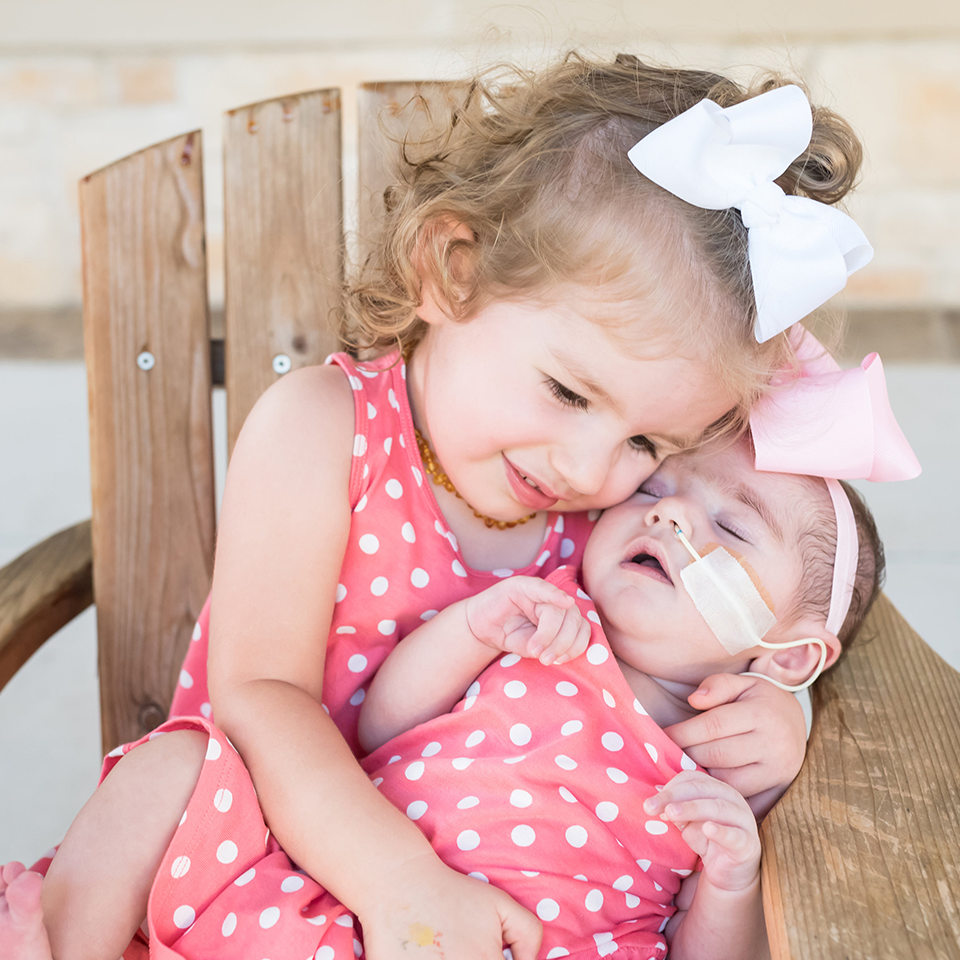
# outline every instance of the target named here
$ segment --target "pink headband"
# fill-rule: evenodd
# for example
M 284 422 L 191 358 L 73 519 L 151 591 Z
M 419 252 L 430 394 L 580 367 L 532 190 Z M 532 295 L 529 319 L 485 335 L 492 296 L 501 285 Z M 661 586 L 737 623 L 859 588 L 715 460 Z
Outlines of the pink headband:
M 838 524 L 831 600 L 826 629 L 837 635 L 849 610 L 858 562 L 859 546 L 852 506 L 838 479 L 899 480 L 916 477 L 921 469 L 890 408 L 882 365 L 876 353 L 868 356 L 857 369 L 842 370 L 815 337 L 799 323 L 791 327 L 790 336 L 800 367 L 797 373 L 784 374 L 754 408 L 750 420 L 758 470 L 825 477 Z
M 836 519 L 837 533 L 830 606 L 825 628 L 831 633 L 838 636 L 849 610 L 856 578 L 859 556 L 859 545 L 856 524 L 852 506 L 839 480 L 827 477 L 825 481 L 833 503 Z

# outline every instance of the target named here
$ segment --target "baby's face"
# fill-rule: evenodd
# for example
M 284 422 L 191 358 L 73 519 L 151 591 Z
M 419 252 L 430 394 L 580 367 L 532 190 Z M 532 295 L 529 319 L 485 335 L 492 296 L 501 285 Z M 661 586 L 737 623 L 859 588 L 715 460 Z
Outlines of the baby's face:
M 695 684 L 714 672 L 741 672 L 760 651 L 759 647 L 731 656 L 718 641 L 697 610 L 682 583 L 680 572 L 693 559 L 673 532 L 676 522 L 702 557 L 718 544 L 739 559 L 778 618 L 790 610 L 803 574 L 797 537 L 804 512 L 809 510 L 813 493 L 808 478 L 754 471 L 751 446 L 743 440 L 717 450 L 669 458 L 628 500 L 606 511 L 598 522 L 586 547 L 583 566 L 584 586 L 595 602 L 614 653 L 624 663 L 659 679 Z M 776 643 L 779 622 L 764 638 Z

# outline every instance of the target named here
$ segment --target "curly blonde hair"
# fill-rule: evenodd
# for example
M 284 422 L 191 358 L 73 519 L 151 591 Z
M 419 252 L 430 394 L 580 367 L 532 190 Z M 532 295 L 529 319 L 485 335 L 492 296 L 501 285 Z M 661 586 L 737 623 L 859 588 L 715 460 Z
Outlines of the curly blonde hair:
M 530 299 L 548 303 L 568 283 L 590 286 L 626 307 L 616 332 L 627 340 L 666 344 L 671 352 L 707 359 L 746 411 L 765 388 L 773 372 L 793 359 L 785 334 L 758 345 L 753 332 L 756 308 L 747 256 L 746 232 L 738 210 L 705 210 L 685 203 L 640 175 L 627 158 L 627 150 L 647 133 L 707 97 L 725 108 L 791 81 L 777 76 L 766 76 L 748 88 L 712 72 L 652 66 L 626 54 L 601 64 L 573 52 L 543 71 L 498 67 L 473 80 L 465 100 L 423 140 L 402 143 L 399 179 L 386 190 L 384 227 L 346 297 L 343 339 L 357 354 L 376 355 L 398 346 L 409 351 L 423 336 L 425 325 L 418 315 L 422 279 L 431 281 L 452 318 L 466 322 L 493 299 Z M 861 147 L 849 124 L 827 109 L 814 107 L 812 142 L 776 182 L 787 192 L 835 204 L 854 186 L 861 161 Z M 473 239 L 454 238 L 437 224 L 464 224 Z

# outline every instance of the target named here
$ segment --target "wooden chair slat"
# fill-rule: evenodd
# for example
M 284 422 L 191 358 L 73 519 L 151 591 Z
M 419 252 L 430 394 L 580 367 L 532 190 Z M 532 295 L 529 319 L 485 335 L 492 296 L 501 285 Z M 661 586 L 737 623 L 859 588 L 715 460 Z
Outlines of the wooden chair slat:
M 339 89 L 325 89 L 258 103 L 227 112 L 225 120 L 225 249 L 226 253 L 225 350 L 229 445 L 231 450 L 245 418 L 260 395 L 287 369 L 280 358 L 287 358 L 290 369 L 322 362 L 338 345 L 334 314 L 340 302 L 343 272 L 341 156 L 341 103 Z
M 885 597 L 880 598 L 844 662 L 814 685 L 814 724 L 803 769 L 794 784 L 763 824 L 765 904 L 774 957 L 796 960 L 898 960 L 902 957 L 958 958 L 960 923 L 960 676 L 922 641 Z
M 204 241 L 201 133 L 196 131 L 143 150 L 83 179 L 80 189 L 84 285 L 84 329 L 90 408 L 93 509 L 94 580 L 98 617 L 103 747 L 142 736 L 165 718 L 187 644 L 210 585 L 214 541 L 214 491 L 211 416 L 210 357 Z

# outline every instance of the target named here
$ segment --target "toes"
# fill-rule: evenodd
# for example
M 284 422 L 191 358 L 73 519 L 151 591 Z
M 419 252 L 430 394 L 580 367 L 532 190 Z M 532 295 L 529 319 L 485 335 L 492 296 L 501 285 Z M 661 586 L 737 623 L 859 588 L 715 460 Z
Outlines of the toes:
M 26 868 L 22 863 L 16 861 L 12 861 L 0 866 L 0 892 L 19 875 L 24 872 Z
M 15 923 L 21 924 L 29 921 L 33 914 L 39 919 L 41 915 L 41 907 L 40 902 L 43 879 L 39 874 L 24 870 L 20 870 L 14 880 L 8 886 L 5 892 L 7 904 L 11 917 Z

